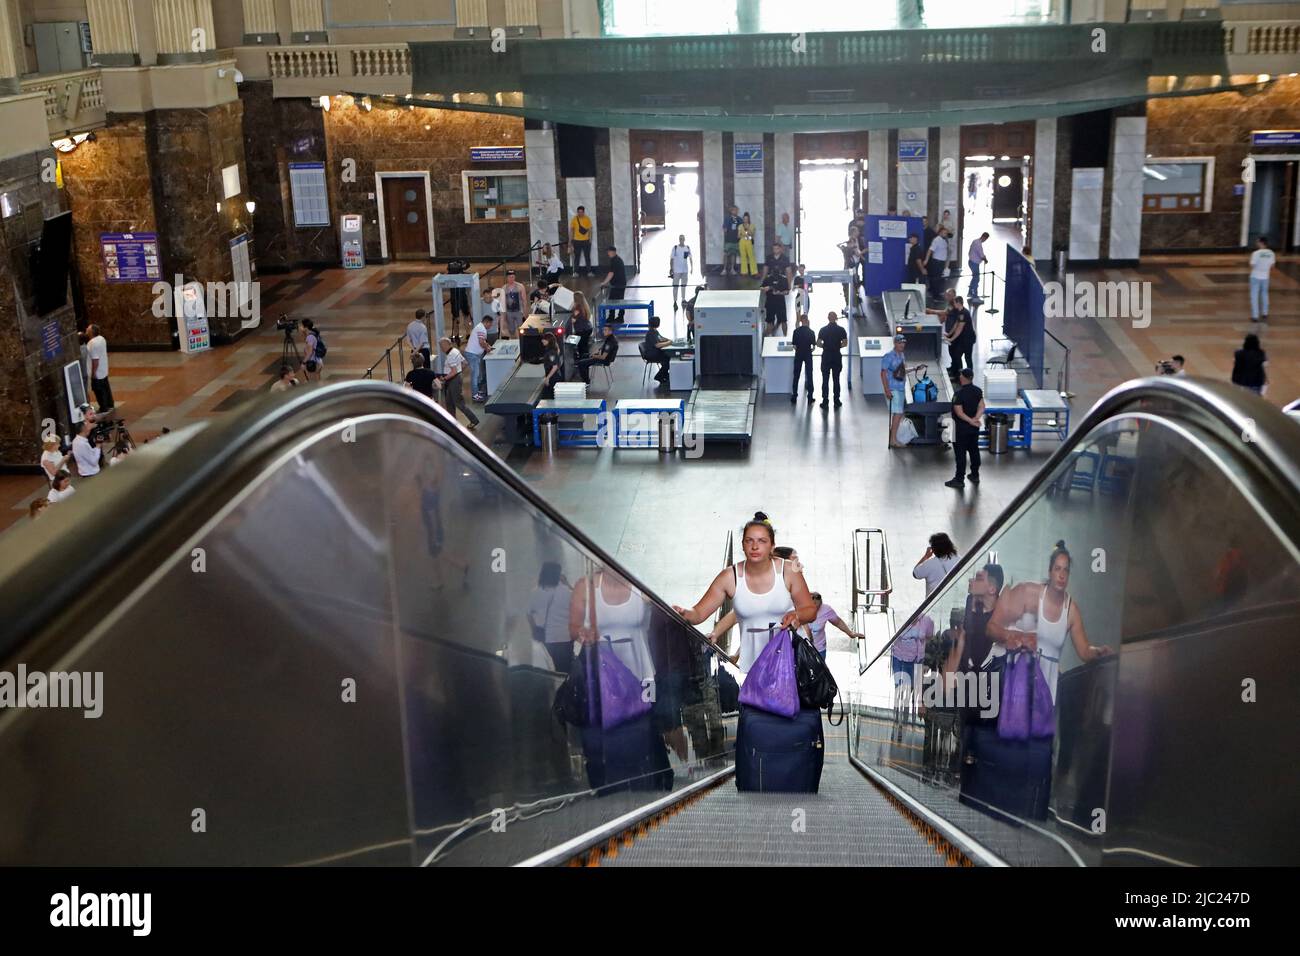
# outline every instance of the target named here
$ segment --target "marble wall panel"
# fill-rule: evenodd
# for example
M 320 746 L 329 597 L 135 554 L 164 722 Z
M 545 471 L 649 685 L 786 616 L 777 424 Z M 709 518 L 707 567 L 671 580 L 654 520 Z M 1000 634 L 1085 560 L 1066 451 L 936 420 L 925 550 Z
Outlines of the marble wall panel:
M 528 222 L 465 223 L 462 170 L 491 172 L 505 168 L 526 168 L 526 164 L 471 163 L 471 146 L 524 145 L 523 119 L 511 116 L 432 109 L 384 109 L 377 105 L 370 113 L 354 106 L 340 105 L 322 114 L 328 149 L 327 173 L 333 212 L 362 212 L 366 255 L 372 261 L 381 256 L 375 172 L 389 171 L 429 172 L 435 241 L 439 258 L 453 256 L 492 259 L 519 252 L 531 244 Z M 356 160 L 356 183 L 342 182 L 342 160 Z
M 1182 98 L 1155 99 L 1147 101 L 1146 153 L 1153 157 L 1212 156 L 1216 159 L 1210 212 L 1191 213 L 1145 213 L 1142 218 L 1142 246 L 1144 251 L 1239 248 L 1244 196 L 1235 195 L 1233 187 L 1242 184 L 1242 161 L 1249 155 L 1296 152 L 1296 148 L 1251 148 L 1251 131 L 1263 129 L 1292 129 L 1300 125 L 1300 78 L 1282 77 L 1261 91 L 1247 95 L 1234 92 Z

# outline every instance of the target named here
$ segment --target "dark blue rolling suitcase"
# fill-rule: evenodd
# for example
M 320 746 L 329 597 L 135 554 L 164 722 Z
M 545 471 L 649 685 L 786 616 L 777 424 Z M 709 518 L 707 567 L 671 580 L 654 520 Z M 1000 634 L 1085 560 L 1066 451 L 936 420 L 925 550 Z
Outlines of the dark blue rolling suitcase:
M 1043 820 L 1047 819 L 1052 777 L 1052 738 L 1033 738 L 1026 740 L 1005 740 L 999 737 L 995 723 L 968 725 L 965 750 L 961 767 L 960 802 L 1012 824 L 1027 820 Z
M 817 792 L 824 761 L 824 741 L 821 712 L 816 709 L 803 709 L 792 718 L 786 718 L 741 704 L 736 743 L 736 786 L 741 791 L 793 792 Z

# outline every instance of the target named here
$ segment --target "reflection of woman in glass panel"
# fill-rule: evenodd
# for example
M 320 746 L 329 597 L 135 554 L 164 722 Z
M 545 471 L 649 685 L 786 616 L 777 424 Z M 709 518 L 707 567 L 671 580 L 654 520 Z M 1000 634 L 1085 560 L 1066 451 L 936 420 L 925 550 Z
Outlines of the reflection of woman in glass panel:
M 1064 541 L 1058 541 L 1049 560 L 1049 576 L 1046 583 L 1026 582 L 1005 591 L 998 601 L 987 627 L 988 635 L 1011 650 L 1020 649 L 1040 652 L 1039 663 L 1055 701 L 1060 653 L 1068 636 L 1076 652 L 1084 663 L 1110 653 L 1109 647 L 1089 645 L 1079 606 L 1071 600 L 1067 590 L 1072 562 Z
M 654 666 L 647 641 L 651 608 L 642 595 L 634 593 L 629 585 L 616 575 L 601 571 L 589 578 L 585 586 L 575 587 L 570 605 L 570 633 L 577 640 L 585 644 L 600 642 L 602 647 L 610 647 L 622 663 L 641 681 L 654 681 Z M 588 596 L 594 591 L 594 626 L 588 606 Z

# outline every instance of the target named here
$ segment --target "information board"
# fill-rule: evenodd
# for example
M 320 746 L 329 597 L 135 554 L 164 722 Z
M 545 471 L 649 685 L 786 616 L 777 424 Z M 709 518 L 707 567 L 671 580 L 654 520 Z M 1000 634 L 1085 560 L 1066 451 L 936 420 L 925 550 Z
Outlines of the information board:
M 162 280 L 157 233 L 100 233 L 101 249 L 106 281 L 110 283 L 151 282 Z

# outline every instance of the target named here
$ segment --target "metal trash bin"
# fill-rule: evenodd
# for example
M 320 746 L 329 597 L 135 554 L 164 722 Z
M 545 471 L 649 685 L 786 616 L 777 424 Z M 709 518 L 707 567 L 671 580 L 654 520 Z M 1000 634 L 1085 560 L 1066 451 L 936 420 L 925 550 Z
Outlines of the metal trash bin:
M 558 448 L 558 416 L 554 414 L 546 414 L 541 417 L 539 421 L 540 444 L 544 455 L 550 457 L 554 455 Z
M 994 413 L 986 415 L 988 435 L 988 450 L 991 454 L 1000 455 L 1007 453 L 1010 427 L 1010 416 L 1004 414 Z
M 659 416 L 658 431 L 658 449 L 661 454 L 671 454 L 677 449 L 677 415 L 670 412 L 661 412 Z

